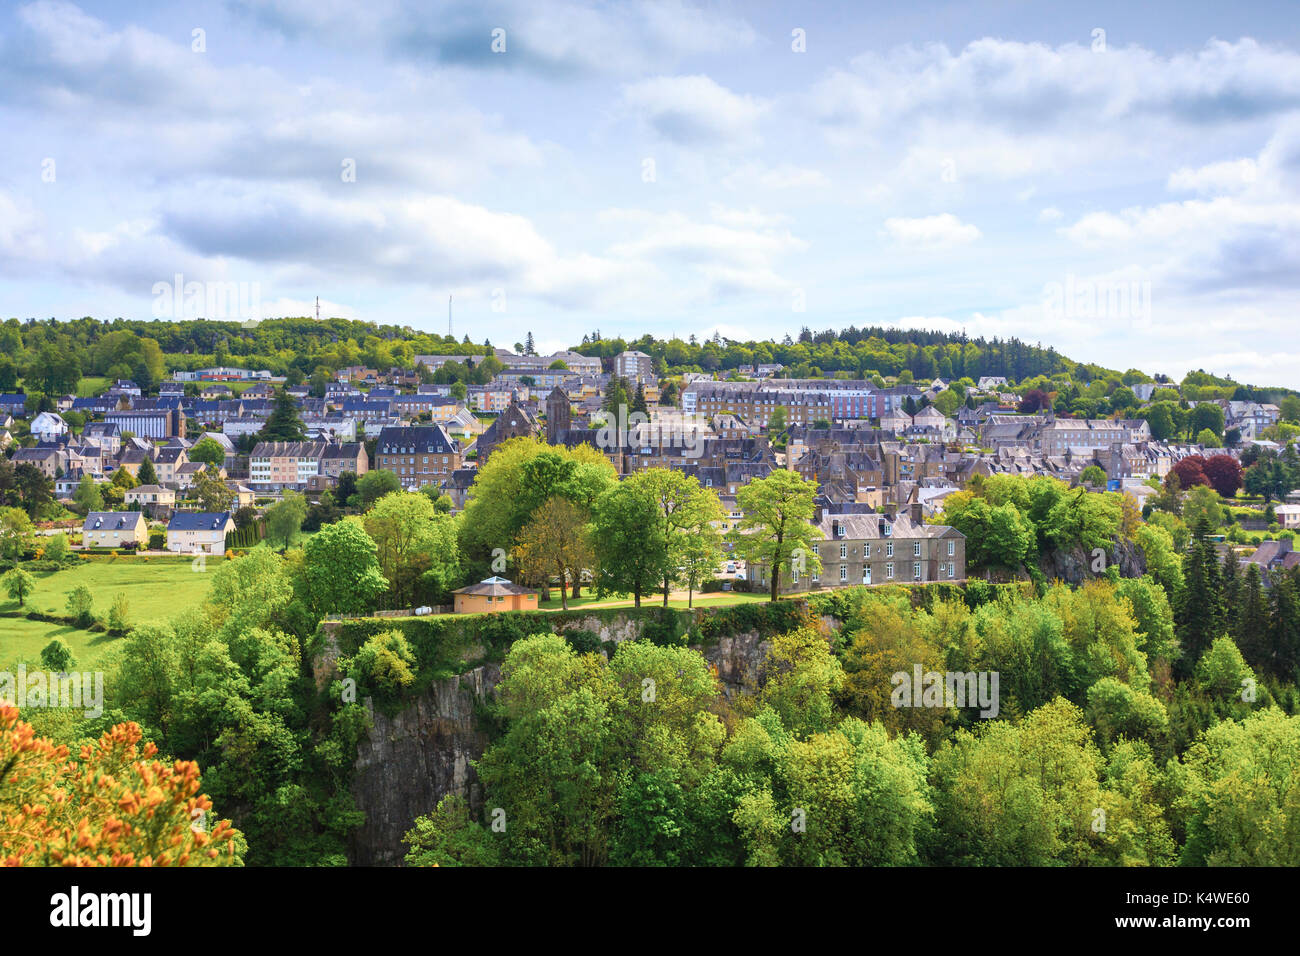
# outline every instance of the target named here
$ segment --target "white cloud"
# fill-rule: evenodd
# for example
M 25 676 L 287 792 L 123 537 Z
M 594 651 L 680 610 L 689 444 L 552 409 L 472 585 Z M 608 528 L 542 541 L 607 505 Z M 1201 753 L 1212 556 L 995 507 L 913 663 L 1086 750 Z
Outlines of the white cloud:
M 885 221 L 886 232 L 895 241 L 908 247 L 939 248 L 968 244 L 980 238 L 980 230 L 973 225 L 964 223 L 950 212 L 932 216 L 916 218 L 890 218 Z

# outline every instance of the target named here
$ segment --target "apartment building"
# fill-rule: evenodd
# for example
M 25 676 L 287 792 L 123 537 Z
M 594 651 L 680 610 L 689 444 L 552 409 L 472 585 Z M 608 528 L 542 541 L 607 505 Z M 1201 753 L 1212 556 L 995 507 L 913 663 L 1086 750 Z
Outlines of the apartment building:
M 459 444 L 449 437 L 442 425 L 434 424 L 425 426 L 412 426 L 386 427 L 381 430 L 376 447 L 375 468 L 391 471 L 397 475 L 403 488 L 413 490 L 428 485 L 441 485 L 460 467 L 462 458 Z

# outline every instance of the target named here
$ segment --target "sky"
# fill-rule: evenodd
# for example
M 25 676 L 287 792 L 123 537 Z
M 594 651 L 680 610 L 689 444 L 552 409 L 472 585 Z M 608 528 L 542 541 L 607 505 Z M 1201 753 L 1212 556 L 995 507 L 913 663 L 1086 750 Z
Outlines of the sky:
M 1290 3 L 1121 2 L 685 3 L 510 2 L 418 3 L 400 0 L 240 0 L 154 4 L 39 2 L 0 4 L 0 317 L 257 318 L 293 315 L 344 316 L 446 333 L 450 297 L 454 334 L 509 346 L 532 331 L 540 350 L 577 344 L 585 333 L 761 339 L 852 325 L 894 325 L 1038 341 L 1078 360 L 1178 376 L 1197 368 L 1260 385 L 1300 386 L 1300 19 Z

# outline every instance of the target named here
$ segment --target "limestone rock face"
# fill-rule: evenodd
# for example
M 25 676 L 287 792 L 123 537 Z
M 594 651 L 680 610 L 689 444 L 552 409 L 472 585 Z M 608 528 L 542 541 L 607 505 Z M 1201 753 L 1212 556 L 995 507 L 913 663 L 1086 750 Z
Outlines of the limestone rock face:
M 482 790 L 470 761 L 480 758 L 489 741 L 477 718 L 477 708 L 487 702 L 501 674 L 497 665 L 484 665 L 452 678 L 432 683 L 418 698 L 391 718 L 365 701 L 374 723 L 368 735 L 359 742 L 351 792 L 367 820 L 352 834 L 352 862 L 357 865 L 400 865 L 407 849 L 401 840 L 416 818 L 433 810 L 445 794 L 456 792 L 467 798 L 475 815 L 482 809 Z
M 1048 582 L 1059 579 L 1073 586 L 1077 586 L 1092 578 L 1100 576 L 1093 566 L 1098 562 L 1098 557 L 1078 547 L 1065 551 L 1053 550 L 1044 555 L 1040 562 L 1040 568 Z M 1118 564 L 1122 577 L 1139 577 L 1146 572 L 1146 556 L 1136 543 L 1121 538 L 1105 551 L 1104 566 L 1109 567 Z
M 728 698 L 747 691 L 751 692 L 756 688 L 762 664 L 771 646 L 771 642 L 760 637 L 758 633 L 753 631 L 720 637 L 712 646 L 700 649 L 708 662 L 716 668 L 719 679 Z

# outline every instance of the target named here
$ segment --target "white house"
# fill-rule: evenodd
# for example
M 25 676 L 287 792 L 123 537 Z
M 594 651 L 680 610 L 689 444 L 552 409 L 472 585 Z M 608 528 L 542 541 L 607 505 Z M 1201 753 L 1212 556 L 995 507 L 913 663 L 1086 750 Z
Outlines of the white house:
M 61 415 L 51 412 L 41 412 L 32 421 L 30 431 L 39 441 L 55 441 L 68 434 L 68 427 Z
M 179 553 L 200 553 L 219 554 L 224 552 L 226 535 L 237 528 L 229 512 L 212 513 L 194 512 L 174 512 L 167 526 L 167 550 Z

